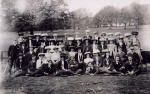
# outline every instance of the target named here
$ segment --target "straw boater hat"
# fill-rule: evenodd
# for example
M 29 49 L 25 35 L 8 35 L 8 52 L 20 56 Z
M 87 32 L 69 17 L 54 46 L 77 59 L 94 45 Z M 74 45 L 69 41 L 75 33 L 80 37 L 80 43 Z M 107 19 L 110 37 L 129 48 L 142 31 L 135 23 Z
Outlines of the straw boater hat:
M 23 53 L 19 53 L 18 56 L 23 56 Z
M 92 53 L 90 52 L 85 52 L 85 55 L 90 54 Z
M 112 37 L 109 37 L 108 40 L 110 41 L 114 41 L 116 39 Z
M 45 53 L 39 53 L 38 56 L 45 56 Z
M 89 33 L 91 31 L 89 30 L 85 30 L 86 33 Z
M 131 45 L 130 50 L 134 50 L 134 47 L 132 46 Z
M 47 34 L 41 34 L 41 37 L 47 37 L 49 35 Z
M 101 52 L 98 50 L 94 51 L 93 50 L 93 54 L 99 54 Z
M 45 49 L 48 50 L 46 49 L 51 49 L 51 46 L 46 46 Z
M 103 50 L 103 53 L 108 53 L 109 51 L 110 50 L 107 49 Z
M 107 35 L 104 31 L 103 33 L 102 31 L 101 36 L 106 36 Z
M 139 43 L 135 42 L 134 41 L 133 46 L 138 46 L 138 44 Z
M 100 42 L 105 41 L 107 40 L 103 38 L 100 38 Z
M 121 35 L 119 38 L 120 39 L 121 39 L 125 38 Z
M 69 37 L 66 39 L 71 41 L 75 39 L 72 37 Z
M 132 35 L 138 35 L 138 32 L 136 31 L 132 31 Z
M 124 36 L 127 37 L 131 36 L 131 33 L 125 33 Z
M 80 37 L 76 37 L 75 40 L 82 40 L 82 38 Z
M 122 34 L 120 32 L 116 32 L 115 35 L 116 36 L 118 36 Z

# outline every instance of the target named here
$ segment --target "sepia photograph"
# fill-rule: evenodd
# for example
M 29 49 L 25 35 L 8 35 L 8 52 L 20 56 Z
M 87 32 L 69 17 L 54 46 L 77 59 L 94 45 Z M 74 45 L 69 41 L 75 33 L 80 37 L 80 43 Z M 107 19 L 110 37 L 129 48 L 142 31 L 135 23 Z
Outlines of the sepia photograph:
M 0 94 L 150 94 L 150 0 L 0 0 Z

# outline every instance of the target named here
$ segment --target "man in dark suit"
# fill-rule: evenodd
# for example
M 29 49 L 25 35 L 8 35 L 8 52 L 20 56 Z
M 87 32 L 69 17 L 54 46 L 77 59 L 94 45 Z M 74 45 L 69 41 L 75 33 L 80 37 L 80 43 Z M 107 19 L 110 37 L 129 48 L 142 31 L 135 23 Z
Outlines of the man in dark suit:
M 55 75 L 56 76 L 60 76 L 67 75 L 65 76 L 75 75 L 73 74 L 75 73 L 70 70 L 68 70 L 68 62 L 64 59 L 66 59 L 66 55 L 65 54 L 61 54 L 61 58 L 59 62 L 58 61 L 57 71 Z
M 41 42 L 40 39 L 40 35 L 35 35 L 35 39 L 33 41 L 33 46 L 36 46 L 38 48 L 39 47 L 41 43 L 39 42 Z
M 84 61 L 84 58 L 81 47 L 78 47 L 77 51 L 78 49 L 78 51 L 75 56 L 75 61 L 77 62 L 76 73 L 79 74 L 84 74 L 86 69 L 86 64 L 82 61 Z
M 102 38 L 98 41 L 100 41 L 100 46 L 99 44 L 100 50 L 100 52 L 102 52 L 107 49 L 107 47 L 106 40 L 103 38 Z
M 16 73 L 15 71 L 14 77 L 22 76 L 27 74 L 28 72 L 28 64 L 29 63 L 25 62 L 25 58 L 24 58 L 22 53 L 19 53 L 19 57 L 18 58 L 15 62 L 16 66 Z
M 16 39 L 14 42 L 13 40 L 13 45 L 10 45 L 9 49 L 8 50 L 8 56 L 10 61 L 9 66 L 10 66 L 9 69 L 9 73 L 11 74 L 12 67 L 16 64 L 14 64 L 16 59 L 17 59 L 19 51 L 19 48 L 17 44 L 17 43 Z
M 84 59 L 83 53 L 82 52 L 81 47 L 78 47 L 77 49 L 78 51 L 75 56 L 75 61 L 79 62 L 77 63 L 82 63 Z
M 21 42 L 19 46 L 19 53 L 22 53 L 23 55 L 24 57 L 25 55 L 28 51 L 27 46 L 26 48 L 25 42 Z
M 29 52 L 25 54 L 25 61 L 28 65 L 29 63 L 32 59 L 32 55 L 38 56 L 36 54 L 36 52 L 34 52 L 34 48 L 36 47 L 30 47 L 30 51 Z
M 48 42 L 47 36 L 43 36 L 43 41 L 45 42 L 45 46 L 48 46 L 49 44 L 49 40 Z
M 92 52 L 92 47 L 90 43 L 90 40 L 89 39 L 85 39 L 85 41 L 83 47 L 83 53 L 88 52 Z
M 41 41 L 41 45 L 37 48 L 36 55 L 38 55 L 40 53 L 45 53 L 46 52 L 45 48 L 45 44 L 44 41 Z
M 94 59 L 93 57 L 94 61 L 93 60 L 95 74 L 99 73 L 100 72 L 100 68 L 101 68 L 103 63 L 102 62 L 102 58 L 100 56 L 98 51 L 97 51 L 93 52 Z

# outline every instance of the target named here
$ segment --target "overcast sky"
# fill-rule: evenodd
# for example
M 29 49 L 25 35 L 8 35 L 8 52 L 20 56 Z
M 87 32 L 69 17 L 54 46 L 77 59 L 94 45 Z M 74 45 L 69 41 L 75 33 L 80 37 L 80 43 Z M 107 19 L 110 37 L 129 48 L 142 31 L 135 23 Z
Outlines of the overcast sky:
M 69 6 L 68 6 L 70 11 L 75 10 L 79 8 L 84 8 L 88 10 L 93 14 L 97 13 L 100 9 L 104 7 L 104 6 L 111 5 L 115 7 L 121 8 L 129 5 L 134 2 L 141 4 L 150 4 L 150 0 L 66 0 L 66 2 L 67 2 Z

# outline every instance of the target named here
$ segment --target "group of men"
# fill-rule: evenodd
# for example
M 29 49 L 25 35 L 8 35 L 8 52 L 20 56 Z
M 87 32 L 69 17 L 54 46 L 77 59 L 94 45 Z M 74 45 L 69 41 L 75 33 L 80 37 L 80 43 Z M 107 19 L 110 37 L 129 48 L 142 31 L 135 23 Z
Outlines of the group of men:
M 27 37 L 23 36 L 13 42 L 13 45 L 10 46 L 8 51 L 9 61 L 10 59 L 9 66 L 10 64 L 9 71 L 10 75 L 13 74 L 16 76 L 26 75 L 31 76 L 54 75 L 58 76 L 61 75 L 75 75 L 88 74 L 93 75 L 106 73 L 109 74 L 135 75 L 136 75 L 141 72 L 142 58 L 143 60 L 141 53 L 140 43 L 138 39 L 138 32 L 134 31 L 130 33 L 125 33 L 124 35 L 119 32 L 113 33 L 107 33 L 103 32 L 99 35 L 95 32 L 93 37 L 88 33 L 91 33 L 87 31 L 85 35 L 86 36 L 81 37 L 77 36 L 71 37 L 66 37 L 63 39 L 58 39 L 57 40 L 56 35 L 51 35 L 54 37 L 52 37 L 45 35 L 44 36 L 38 35 L 31 35 Z

